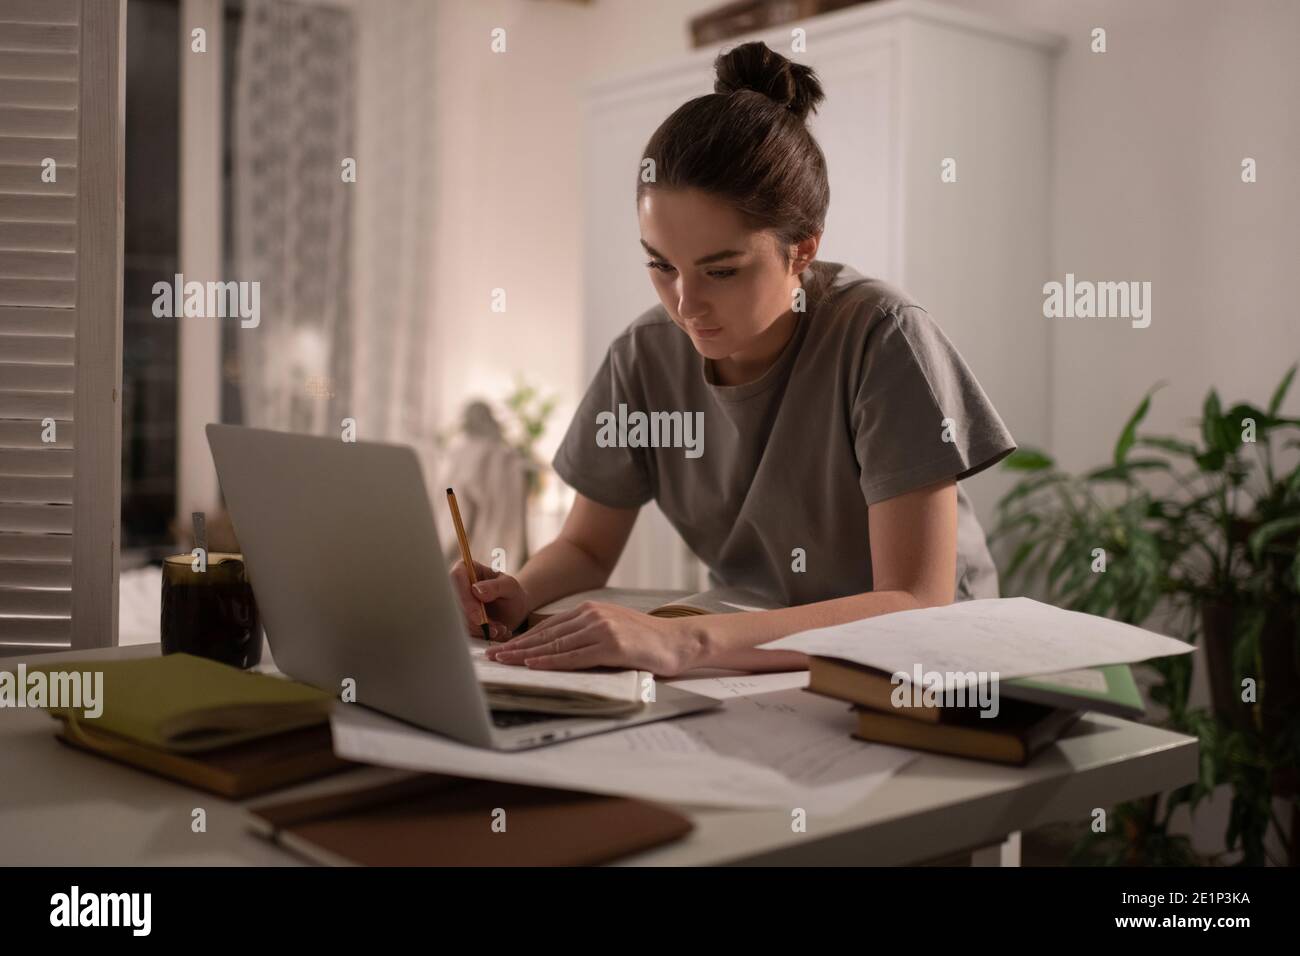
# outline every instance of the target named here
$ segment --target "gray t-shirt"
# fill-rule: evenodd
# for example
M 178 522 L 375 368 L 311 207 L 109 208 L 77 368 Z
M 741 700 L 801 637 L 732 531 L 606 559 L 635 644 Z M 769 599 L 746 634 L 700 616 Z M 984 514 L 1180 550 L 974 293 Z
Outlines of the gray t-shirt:
M 988 468 L 1015 450 L 1014 440 L 964 360 L 928 313 L 898 290 L 837 263 L 815 262 L 800 276 L 808 298 L 791 338 L 773 365 L 754 381 L 735 386 L 717 385 L 714 369 L 659 305 L 647 311 L 612 342 L 552 462 L 557 473 L 575 490 L 600 504 L 620 508 L 638 507 L 653 499 L 696 555 L 709 567 L 712 585 L 745 587 L 789 606 L 868 592 L 874 588 L 867 508 L 881 501 L 947 478 L 963 479 Z M 998 596 L 997 572 L 969 501 L 960 484 L 956 600 Z M 675 423 L 665 414 L 638 428 L 636 413 L 681 413 Z

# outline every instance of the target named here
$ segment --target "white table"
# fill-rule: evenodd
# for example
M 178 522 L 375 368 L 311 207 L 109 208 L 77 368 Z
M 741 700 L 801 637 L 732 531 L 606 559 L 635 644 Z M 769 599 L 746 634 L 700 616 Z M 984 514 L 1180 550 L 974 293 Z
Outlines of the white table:
M 1199 772 L 1197 739 L 1108 716 L 1089 713 L 1065 736 L 1024 769 L 923 754 L 866 799 L 835 817 L 808 816 L 807 832 L 793 833 L 790 814 L 782 809 L 746 810 L 684 808 L 696 829 L 681 841 L 621 860 L 620 865 L 718 865 L 723 864 L 888 865 L 920 862 L 968 850 L 976 864 L 1018 864 L 1020 831 L 1053 822 L 1090 819 L 1093 809 L 1192 783 Z M 0 708 L 0 865 L 296 865 L 300 859 L 248 832 L 238 804 L 62 745 L 54 737 L 55 722 L 41 710 Z M 401 771 L 368 768 L 278 792 L 282 795 L 304 795 L 402 776 Z M 158 644 L 41 655 L 27 661 L 122 659 L 159 654 Z M 206 813 L 206 833 L 191 831 L 192 811 L 200 806 Z M 0 669 L 13 670 L 21 658 L 0 658 Z

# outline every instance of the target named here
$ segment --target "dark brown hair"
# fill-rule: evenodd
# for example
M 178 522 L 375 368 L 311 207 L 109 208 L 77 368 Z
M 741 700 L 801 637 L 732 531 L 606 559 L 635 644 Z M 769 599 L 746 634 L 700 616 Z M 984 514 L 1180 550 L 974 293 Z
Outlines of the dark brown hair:
M 714 92 L 688 101 L 672 113 L 651 136 L 642 157 L 653 161 L 653 182 L 646 182 L 638 175 L 637 200 L 650 188 L 698 188 L 733 204 L 751 228 L 773 230 L 784 256 L 788 246 L 822 231 L 830 195 L 824 155 L 804 123 L 807 116 L 825 97 L 820 83 L 810 66 L 794 63 L 759 42 L 749 42 L 716 57 Z

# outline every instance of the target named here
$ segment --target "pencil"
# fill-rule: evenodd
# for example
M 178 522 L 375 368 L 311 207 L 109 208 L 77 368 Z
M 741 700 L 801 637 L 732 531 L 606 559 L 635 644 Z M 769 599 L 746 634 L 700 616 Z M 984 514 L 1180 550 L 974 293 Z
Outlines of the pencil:
M 465 532 L 453 489 L 449 486 L 446 490 L 447 498 L 458 540 L 463 562 L 466 569 L 471 588 L 477 583 L 477 579 L 467 536 Z M 483 603 L 479 601 L 482 618 L 481 628 L 486 641 L 491 641 L 488 619 Z

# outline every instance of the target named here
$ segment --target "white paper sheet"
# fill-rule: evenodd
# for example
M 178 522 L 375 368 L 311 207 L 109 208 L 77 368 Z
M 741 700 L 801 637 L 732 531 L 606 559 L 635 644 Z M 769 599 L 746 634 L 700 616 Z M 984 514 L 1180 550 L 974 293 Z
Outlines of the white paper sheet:
M 1023 597 L 965 601 L 942 607 L 898 612 L 794 634 L 758 646 L 767 649 L 784 649 L 847 660 L 892 673 L 912 674 L 915 667 L 943 674 L 974 671 L 997 672 L 1001 679 L 1041 675 L 1108 664 L 1129 663 L 1193 651 L 1192 644 L 1102 617 L 1064 610 Z
M 724 700 L 739 697 L 790 689 L 806 687 L 809 681 L 809 671 L 798 671 L 748 674 L 717 677 L 674 679 L 666 681 L 671 686 L 716 699 Z
M 507 753 L 469 746 L 420 730 L 357 706 L 338 707 L 331 718 L 335 752 L 346 759 L 400 768 L 628 796 L 686 805 L 740 807 L 801 807 L 812 813 L 834 814 L 865 798 L 917 754 L 850 738 L 853 722 L 846 705 L 797 690 L 734 699 L 719 710 L 639 726 L 521 752 Z

